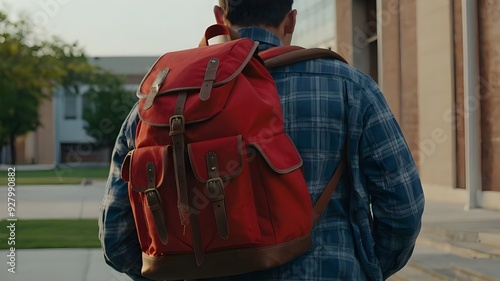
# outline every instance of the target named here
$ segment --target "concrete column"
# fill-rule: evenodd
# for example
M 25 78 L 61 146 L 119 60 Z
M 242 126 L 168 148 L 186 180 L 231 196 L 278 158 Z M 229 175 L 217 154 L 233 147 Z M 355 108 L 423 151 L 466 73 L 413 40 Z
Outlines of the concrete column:
M 401 82 L 402 78 L 401 67 L 401 40 L 399 0 L 379 0 L 377 8 L 378 19 L 379 61 L 379 84 L 386 99 L 398 122 L 401 122 L 402 115 L 401 100 Z
M 418 87 L 419 135 L 419 162 L 421 178 L 424 183 L 447 188 L 455 185 L 455 136 L 453 126 L 454 102 L 453 79 L 454 74 L 453 67 L 452 21 L 451 16 L 452 12 L 451 0 L 416 0 L 417 44 Z
M 480 131 L 480 113 L 479 115 L 480 105 L 478 91 L 478 85 L 479 69 L 478 65 L 477 16 L 477 5 L 474 1 L 462 0 L 463 16 L 464 66 L 464 107 L 466 115 L 464 119 L 465 123 L 465 134 L 466 186 L 468 198 L 466 206 L 466 209 L 478 208 L 477 195 L 477 191 L 481 189 L 480 166 L 480 143 L 479 139 Z
M 453 18 L 454 30 L 453 34 L 454 44 L 454 67 L 455 81 L 454 85 L 455 97 L 455 118 L 456 150 L 456 157 L 457 183 L 456 187 L 461 188 L 465 188 L 466 184 L 465 151 L 465 115 L 464 104 L 465 100 L 464 93 L 464 43 L 463 39 L 462 0 L 453 0 Z

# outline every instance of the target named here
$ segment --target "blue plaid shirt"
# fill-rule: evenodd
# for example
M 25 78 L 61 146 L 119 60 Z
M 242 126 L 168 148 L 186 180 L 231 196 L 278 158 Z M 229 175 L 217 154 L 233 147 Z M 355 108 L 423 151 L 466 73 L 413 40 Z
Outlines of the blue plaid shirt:
M 411 256 L 420 227 L 424 204 L 424 197 L 416 166 L 400 129 L 376 83 L 365 74 L 339 61 L 328 59 L 317 59 L 271 70 L 280 94 L 285 122 L 285 129 L 295 143 L 304 162 L 305 175 L 313 202 L 315 202 L 328 182 L 340 160 L 343 149 L 348 149 L 348 172 L 344 174 L 324 214 L 312 231 L 313 247 L 306 254 L 287 264 L 273 269 L 227 278 L 233 280 L 383 280 L 402 268 Z M 113 153 L 110 174 L 107 184 L 99 221 L 100 231 L 99 235 L 104 251 L 106 262 L 118 271 L 127 273 L 136 280 L 148 280 L 140 278 L 141 254 L 128 197 L 127 185 L 120 178 L 121 163 L 128 151 L 134 148 L 135 129 L 138 121 L 137 108 L 134 107 L 124 123 Z M 256 28 L 241 28 L 239 34 L 260 42 L 260 50 L 281 45 L 279 38 L 264 29 Z

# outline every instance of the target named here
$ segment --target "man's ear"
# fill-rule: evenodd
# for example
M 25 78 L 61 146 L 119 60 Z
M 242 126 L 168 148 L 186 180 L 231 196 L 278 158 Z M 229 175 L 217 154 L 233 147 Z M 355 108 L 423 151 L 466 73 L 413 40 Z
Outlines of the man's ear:
M 293 34 L 295 27 L 296 23 L 297 11 L 298 10 L 294 9 L 288 13 L 285 18 L 284 31 L 285 34 Z
M 216 5 L 213 10 L 216 21 L 216 23 L 225 25 L 224 16 L 224 14 L 223 9 Z

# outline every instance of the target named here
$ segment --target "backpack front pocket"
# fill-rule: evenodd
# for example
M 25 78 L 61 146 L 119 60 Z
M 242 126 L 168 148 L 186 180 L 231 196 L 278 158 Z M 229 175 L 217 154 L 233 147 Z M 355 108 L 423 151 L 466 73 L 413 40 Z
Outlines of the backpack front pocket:
M 190 246 L 192 240 L 180 220 L 177 205 L 177 195 L 172 156 L 172 146 L 154 146 L 135 149 L 128 154 L 122 165 L 122 178 L 128 182 L 130 202 L 133 211 L 139 239 L 143 251 L 153 256 L 162 255 L 167 252 L 187 252 L 193 250 Z
M 252 185 L 245 147 L 241 136 L 228 137 L 188 144 L 188 150 L 191 167 L 197 182 L 195 183 L 198 200 L 195 204 L 200 213 L 200 220 L 203 242 L 207 251 L 226 247 L 255 245 L 261 242 L 261 233 L 259 228 Z

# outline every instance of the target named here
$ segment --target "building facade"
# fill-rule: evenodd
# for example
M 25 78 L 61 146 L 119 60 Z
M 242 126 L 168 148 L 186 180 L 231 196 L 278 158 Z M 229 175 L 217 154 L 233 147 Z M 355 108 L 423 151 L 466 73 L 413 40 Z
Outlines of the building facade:
M 500 127 L 494 123 L 500 118 L 500 44 L 500 1 L 477 0 L 338 0 L 336 4 L 337 50 L 353 65 L 368 73 L 378 82 L 406 137 L 418 166 L 427 197 L 464 204 L 469 208 L 482 207 L 500 210 Z M 463 3 L 470 6 L 462 7 Z
M 294 3 L 294 8 L 298 10 L 297 19 L 297 25 L 294 34 L 293 40 L 295 44 L 307 47 L 318 47 L 335 49 L 336 45 L 336 27 L 334 1 L 330 0 L 296 0 Z
M 85 123 L 83 116 L 84 107 L 89 105 L 85 95 L 85 87 L 81 87 L 81 95 L 74 95 L 67 93 L 62 89 L 56 89 L 51 100 L 44 101 L 39 110 L 42 126 L 35 131 L 24 136 L 18 138 L 16 143 L 18 164 L 42 164 L 52 166 L 71 163 L 86 164 L 96 164 L 100 163 L 109 164 L 109 150 L 96 149 L 92 144 L 96 141 L 93 137 L 86 134 L 84 129 Z M 92 63 L 117 75 L 125 77 L 125 89 L 130 90 L 131 98 L 135 98 L 135 92 L 144 75 L 158 57 L 101 57 L 89 59 Z M 0 163 L 8 163 L 8 150 L 4 149 Z

